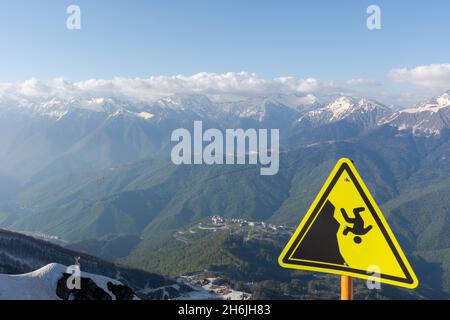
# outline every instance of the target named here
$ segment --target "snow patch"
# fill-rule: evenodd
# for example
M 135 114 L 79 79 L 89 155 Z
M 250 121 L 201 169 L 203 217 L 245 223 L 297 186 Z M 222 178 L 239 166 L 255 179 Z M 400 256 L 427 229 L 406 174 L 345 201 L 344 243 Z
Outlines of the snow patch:
M 137 113 L 137 116 L 146 120 L 154 119 L 155 115 L 148 112 L 139 112 L 141 113 Z

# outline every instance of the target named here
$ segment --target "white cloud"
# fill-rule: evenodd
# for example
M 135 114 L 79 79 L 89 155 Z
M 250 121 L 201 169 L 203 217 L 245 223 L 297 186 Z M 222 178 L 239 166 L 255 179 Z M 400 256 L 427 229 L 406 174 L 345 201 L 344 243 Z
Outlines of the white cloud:
M 375 80 L 368 79 L 362 78 L 358 78 L 354 79 L 351 79 L 346 81 L 346 84 L 349 86 L 381 86 L 381 83 Z
M 77 82 L 70 82 L 60 78 L 48 81 L 43 81 L 33 78 L 24 82 L 14 83 L 0 83 L 0 98 L 29 99 L 47 99 L 53 97 L 62 99 L 112 97 L 146 101 L 180 93 L 196 93 L 217 96 L 245 97 L 255 95 L 260 95 L 302 93 L 304 94 L 336 90 L 334 82 L 330 81 L 320 81 L 314 78 L 301 79 L 293 77 L 263 78 L 253 73 L 244 72 L 212 73 L 202 72 L 189 76 L 180 75 L 168 76 L 153 76 L 146 79 L 138 78 L 126 78 L 116 77 L 110 80 L 93 79 Z
M 394 69 L 389 72 L 389 77 L 393 80 L 400 83 L 409 83 L 429 87 L 435 87 L 450 88 L 450 64 L 433 64 L 429 65 L 425 65 L 416 67 L 411 69 L 403 68 L 398 69 Z

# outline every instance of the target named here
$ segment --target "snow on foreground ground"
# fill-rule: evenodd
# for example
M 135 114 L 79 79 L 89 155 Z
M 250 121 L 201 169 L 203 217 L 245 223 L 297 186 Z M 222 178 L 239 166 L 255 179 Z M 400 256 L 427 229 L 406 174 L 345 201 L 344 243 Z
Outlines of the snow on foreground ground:
M 63 265 L 55 263 L 51 263 L 39 269 L 29 273 L 18 275 L 12 275 L 0 274 L 0 300 L 61 300 L 56 294 L 57 284 L 58 281 L 66 271 L 67 267 Z M 108 290 L 107 283 L 110 282 L 117 285 L 122 283 L 118 281 L 104 276 L 88 273 L 81 271 L 81 276 L 92 279 L 95 283 L 98 286 L 108 293 L 115 300 L 115 296 L 112 292 Z
M 0 300 L 62 300 L 57 294 L 58 282 L 67 271 L 67 267 L 56 263 L 52 263 L 30 273 L 16 275 L 0 274 Z M 224 284 L 223 285 L 215 284 L 217 278 L 210 278 L 197 275 L 195 276 L 185 276 L 178 279 L 178 284 L 169 287 L 178 290 L 180 285 L 183 284 L 192 288 L 192 290 L 183 293 L 177 297 L 172 297 L 167 291 L 167 287 L 151 289 L 151 291 L 162 289 L 164 292 L 165 299 L 188 300 L 250 300 L 251 294 L 231 289 L 228 285 Z M 100 288 L 110 295 L 113 300 L 116 300 L 116 296 L 108 287 L 109 282 L 115 285 L 122 285 L 121 282 L 108 277 L 81 271 L 81 277 L 90 279 Z M 135 294 L 133 300 L 140 300 Z

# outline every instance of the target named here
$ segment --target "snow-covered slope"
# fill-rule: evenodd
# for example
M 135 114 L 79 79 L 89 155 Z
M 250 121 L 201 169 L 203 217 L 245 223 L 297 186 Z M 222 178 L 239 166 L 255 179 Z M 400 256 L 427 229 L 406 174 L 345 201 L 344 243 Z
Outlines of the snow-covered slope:
M 357 99 L 347 96 L 342 96 L 329 103 L 324 107 L 313 110 L 301 116 L 298 120 L 299 123 L 307 122 L 316 125 L 321 125 L 346 120 L 356 124 L 364 128 L 370 128 L 376 126 L 380 120 L 390 114 L 391 110 L 384 105 L 376 101 L 367 99 Z
M 384 120 L 384 122 L 397 128 L 400 130 L 411 130 L 414 134 L 423 135 L 436 135 L 441 134 L 442 130 L 450 128 L 450 90 L 441 95 L 421 104 L 414 108 L 403 109 Z
M 222 119 L 233 121 L 247 119 L 251 119 L 259 123 L 272 120 L 283 119 L 289 119 L 289 114 L 295 114 L 298 112 L 281 102 L 277 99 L 268 97 L 256 97 L 245 100 L 225 103 L 220 106 L 226 116 Z
M 67 267 L 63 265 L 55 263 L 51 263 L 39 269 L 29 273 L 18 275 L 12 275 L 0 274 L 0 300 L 60 300 L 56 293 L 57 285 L 58 280 L 61 278 L 63 273 L 66 272 Z M 92 279 L 95 283 L 98 286 L 108 293 L 114 300 L 115 296 L 108 288 L 107 283 L 110 282 L 116 285 L 122 285 L 119 281 L 99 275 L 88 273 L 82 271 L 80 276 Z

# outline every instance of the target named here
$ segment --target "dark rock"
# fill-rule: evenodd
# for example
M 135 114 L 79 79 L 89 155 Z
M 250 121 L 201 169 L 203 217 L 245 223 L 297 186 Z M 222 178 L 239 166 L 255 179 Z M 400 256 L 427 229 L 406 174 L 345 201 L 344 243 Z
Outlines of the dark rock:
M 164 288 L 168 296 L 168 299 L 172 299 L 176 298 L 180 296 L 180 292 L 176 289 L 173 287 L 169 286 Z
M 164 295 L 165 297 L 164 291 L 163 289 L 159 289 L 157 290 L 153 292 L 152 292 L 150 296 L 152 300 L 164 300 Z
M 107 283 L 108 290 L 112 292 L 115 296 L 117 301 L 118 300 L 133 300 L 134 296 L 134 293 L 132 289 L 124 285 L 116 285 L 111 282 Z
M 92 279 L 88 278 L 81 277 L 81 284 L 80 289 L 69 289 L 67 286 L 67 280 L 71 275 L 64 272 L 62 276 L 57 283 L 56 293 L 58 297 L 64 300 L 69 300 L 72 296 L 74 300 L 112 300 L 112 297 L 108 293 L 98 286 Z
M 69 300 L 72 290 L 68 289 L 67 284 L 67 280 L 70 275 L 66 274 L 63 274 L 63 277 L 60 278 L 57 283 L 56 291 L 56 295 L 61 299 L 65 300 Z
M 183 294 L 184 293 L 186 293 L 194 291 L 195 290 L 191 287 L 185 284 L 179 284 L 179 292 Z

